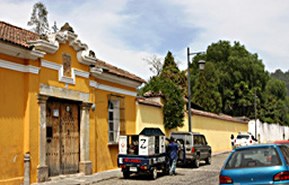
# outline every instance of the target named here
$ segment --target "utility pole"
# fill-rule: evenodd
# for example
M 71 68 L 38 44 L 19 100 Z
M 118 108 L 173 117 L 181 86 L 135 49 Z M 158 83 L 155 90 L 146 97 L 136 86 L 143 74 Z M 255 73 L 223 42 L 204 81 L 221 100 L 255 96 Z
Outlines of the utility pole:
M 254 99 L 254 103 L 255 117 L 255 137 L 257 140 L 257 107 L 256 109 L 257 99 L 256 90 L 255 88 Z
M 190 53 L 190 50 L 188 46 L 187 51 L 187 60 L 188 70 L 187 68 L 188 72 L 188 116 L 189 128 L 189 132 L 191 132 L 191 92 L 190 75 L 190 70 L 189 66 L 190 62 L 190 56 L 192 55 L 203 54 L 206 52 L 196 52 Z M 204 60 L 200 60 L 198 63 L 199 67 L 200 70 L 204 70 L 205 62 Z
M 189 132 L 191 132 L 191 92 L 190 77 L 190 71 L 189 67 L 190 61 L 190 50 L 188 46 L 187 50 L 187 54 L 188 70 L 188 114 L 189 128 Z

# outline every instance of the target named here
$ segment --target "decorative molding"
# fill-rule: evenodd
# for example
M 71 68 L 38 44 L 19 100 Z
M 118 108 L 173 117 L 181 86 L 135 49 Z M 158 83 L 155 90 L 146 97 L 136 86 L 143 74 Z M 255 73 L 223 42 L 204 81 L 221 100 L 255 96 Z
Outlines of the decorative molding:
M 90 86 L 96 88 L 98 88 L 98 83 L 94 81 L 91 81 L 90 79 L 89 84 Z
M 37 50 L 36 51 L 34 47 L 32 50 L 22 48 L 22 47 L 14 45 L 9 45 L 11 44 L 4 43 L 4 44 L 0 44 L 0 53 L 1 53 L 12 56 L 19 58 L 26 59 L 30 59 L 35 60 L 39 58 L 41 58 L 47 53 Z M 1 43 L 1 40 L 0 42 Z
M 33 41 L 29 41 L 28 44 L 32 45 L 37 50 L 41 50 L 52 54 L 56 52 L 58 50 L 59 46 L 58 42 L 57 44 L 55 44 L 51 43 L 51 42 L 40 39 L 39 40 Z
M 54 63 L 46 60 L 41 60 L 41 66 L 44 67 L 55 70 L 60 70 L 61 69 L 61 65 L 59 64 Z
M 131 96 L 135 96 L 138 94 L 135 92 L 126 90 L 110 86 L 102 84 L 99 84 L 98 89 L 104 90 L 117 93 L 123 94 Z
M 92 65 L 96 64 L 96 58 L 92 57 L 91 58 L 88 54 L 88 50 L 80 50 L 82 51 L 78 51 L 77 54 L 77 58 L 80 63 L 87 65 Z
M 16 64 L 16 63 L 3 60 L 0 59 L 0 67 L 3 68 L 12 70 L 26 73 L 39 74 L 40 67 L 36 67 L 31 65 L 26 65 Z
M 41 95 L 45 95 L 59 98 L 72 100 L 85 102 L 89 102 L 89 93 L 85 93 L 83 92 L 66 89 L 58 87 L 46 85 L 44 84 L 40 84 L 40 93 Z
M 89 78 L 89 74 L 91 73 L 80 70 L 77 69 L 73 69 L 75 75 L 85 78 Z
M 102 75 L 92 74 L 92 76 L 93 76 L 98 79 L 99 79 L 115 83 L 123 85 L 130 87 L 135 88 L 139 87 L 142 83 L 132 80 L 131 80 L 118 76 L 105 73 L 100 74 Z
M 136 98 L 137 94 L 138 93 L 131 91 L 127 90 L 114 87 L 108 85 L 100 84 L 94 81 L 90 81 L 89 84 L 91 87 L 95 87 L 94 88 L 103 90 L 112 92 L 122 94 L 131 96 L 135 96 Z
M 103 71 L 103 69 L 99 67 L 90 67 L 90 72 L 92 75 L 93 76 L 101 75 Z
M 59 72 L 58 79 L 60 82 L 68 83 L 69 84 L 73 84 L 74 86 L 75 82 L 75 76 L 74 69 L 72 69 L 71 73 L 71 77 L 64 76 L 63 71 L 63 65 L 61 65 L 61 69 L 57 72 Z
M 75 76 L 79 76 L 85 78 L 89 78 L 89 72 L 87 72 L 80 70 L 72 68 L 71 75 L 71 77 L 67 77 L 63 75 L 63 65 L 52 62 L 45 60 L 41 60 L 41 66 L 44 67 L 55 70 L 59 71 L 58 72 L 58 79 L 61 83 L 62 82 L 70 84 L 75 84 Z

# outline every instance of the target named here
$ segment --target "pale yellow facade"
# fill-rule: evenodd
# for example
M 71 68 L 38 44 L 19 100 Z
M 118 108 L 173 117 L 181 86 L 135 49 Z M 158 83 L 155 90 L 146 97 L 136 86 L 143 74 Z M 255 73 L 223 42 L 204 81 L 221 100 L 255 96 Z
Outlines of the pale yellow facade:
M 237 121 L 233 119 L 228 120 L 221 116 L 216 115 L 212 116 L 206 114 L 206 112 L 203 112 L 204 114 L 194 114 L 194 111 L 192 111 L 191 124 L 192 132 L 198 132 L 204 134 L 206 137 L 207 141 L 212 148 L 212 152 L 215 153 L 221 152 L 228 151 L 232 149 L 231 142 L 230 138 L 232 133 L 235 137 L 240 131 L 248 131 L 248 123 L 243 121 Z M 185 114 L 184 123 L 183 127 L 171 130 L 164 129 L 162 108 L 149 105 L 145 104 L 138 104 L 137 107 L 137 133 L 139 133 L 143 128 L 148 127 L 157 127 L 161 129 L 168 137 L 171 131 L 189 131 L 188 120 L 188 113 Z M 199 111 L 197 112 L 201 112 L 203 111 Z

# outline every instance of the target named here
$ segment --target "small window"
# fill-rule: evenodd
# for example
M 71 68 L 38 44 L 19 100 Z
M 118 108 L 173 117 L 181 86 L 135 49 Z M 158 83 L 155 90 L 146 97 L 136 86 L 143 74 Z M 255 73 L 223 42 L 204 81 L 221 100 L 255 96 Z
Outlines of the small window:
M 123 133 L 124 129 L 124 98 L 122 97 L 110 95 L 108 98 L 108 131 L 109 143 L 117 143 L 119 139 L 120 134 L 125 134 Z

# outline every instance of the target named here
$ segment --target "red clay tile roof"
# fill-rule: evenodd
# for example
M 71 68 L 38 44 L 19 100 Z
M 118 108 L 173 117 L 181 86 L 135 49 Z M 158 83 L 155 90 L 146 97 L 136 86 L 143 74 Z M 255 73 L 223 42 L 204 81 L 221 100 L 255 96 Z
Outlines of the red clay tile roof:
M 2 21 L 0 21 L 0 40 L 1 40 L 12 43 L 13 44 L 24 47 L 29 49 L 30 47 L 30 45 L 26 43 L 29 41 L 36 40 L 40 38 L 40 35 L 36 33 L 26 30 L 4 22 Z
M 191 109 L 192 114 L 198 115 L 200 116 L 209 117 L 213 118 L 218 119 L 229 121 L 242 123 L 246 124 L 249 122 L 247 121 L 243 118 L 234 117 L 227 115 L 222 114 L 218 115 L 214 113 L 203 111 L 195 109 Z
M 147 82 L 143 79 L 135 75 L 124 70 L 111 65 L 101 60 L 97 59 L 97 62 L 96 66 L 103 68 L 109 72 L 110 73 L 112 73 L 118 76 L 123 77 L 130 78 L 130 79 L 144 83 L 145 83 Z
M 29 41 L 38 40 L 40 37 L 40 35 L 36 33 L 15 26 L 4 22 L 0 20 L 0 40 L 23 47 L 29 49 L 31 49 L 29 44 L 26 43 Z M 128 78 L 132 80 L 140 82 L 145 83 L 146 81 L 139 77 L 133 74 L 121 69 L 111 65 L 103 61 L 99 60 L 97 60 L 97 65 L 107 70 L 107 72 L 121 77 Z
M 163 107 L 163 104 L 160 103 L 152 100 L 147 99 L 143 97 L 137 97 L 136 99 L 138 103 L 151 106 L 158 107 L 160 108 Z

